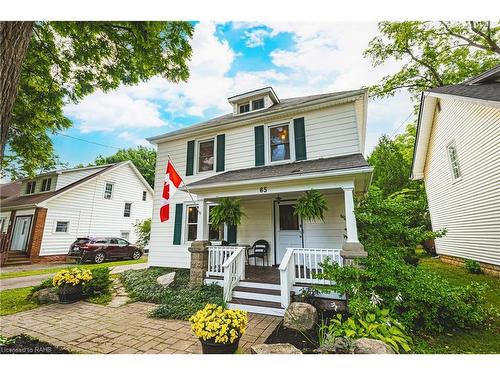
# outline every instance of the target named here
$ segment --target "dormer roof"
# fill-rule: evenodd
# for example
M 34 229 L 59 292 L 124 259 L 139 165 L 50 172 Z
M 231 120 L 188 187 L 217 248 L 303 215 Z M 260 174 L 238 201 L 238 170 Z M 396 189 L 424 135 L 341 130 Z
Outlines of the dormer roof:
M 272 87 L 268 86 L 268 87 L 261 88 L 233 96 L 228 98 L 230 104 L 238 103 L 244 101 L 254 98 L 261 97 L 265 95 L 269 95 L 274 104 L 281 103 L 278 97 L 274 91 Z

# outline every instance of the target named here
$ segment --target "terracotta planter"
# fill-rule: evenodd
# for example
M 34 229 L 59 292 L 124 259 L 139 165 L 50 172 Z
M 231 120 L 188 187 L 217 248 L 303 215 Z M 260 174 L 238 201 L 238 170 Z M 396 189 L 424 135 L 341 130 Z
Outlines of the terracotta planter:
M 232 343 L 228 343 L 224 344 L 220 343 L 215 343 L 214 340 L 204 340 L 200 339 L 202 346 L 202 354 L 233 354 L 237 351 L 239 343 L 240 338 L 239 337 Z
M 74 286 L 72 285 L 66 285 L 60 286 L 58 292 L 59 302 L 65 304 L 67 304 L 75 302 L 82 299 L 83 294 L 82 291 L 82 284 L 78 284 Z

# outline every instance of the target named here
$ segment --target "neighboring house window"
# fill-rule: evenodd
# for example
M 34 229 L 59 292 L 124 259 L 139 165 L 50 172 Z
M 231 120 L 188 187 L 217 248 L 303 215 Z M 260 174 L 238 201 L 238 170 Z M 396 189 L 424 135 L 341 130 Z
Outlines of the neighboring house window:
M 36 185 L 36 181 L 30 181 L 27 183 L 26 190 L 26 194 L 33 194 L 35 191 Z
M 5 218 L 1 218 L 0 221 L 0 233 L 4 233 L 4 229 L 6 221 L 6 219 Z
M 209 171 L 213 171 L 214 161 L 214 139 L 210 140 L 204 141 L 199 142 L 198 171 L 200 172 Z
M 113 188 L 113 184 L 111 183 L 106 183 L 105 187 L 104 198 L 107 199 L 111 199 L 112 197 Z
M 145 201 L 146 201 L 147 197 L 147 193 L 148 192 L 144 191 L 142 193 L 142 200 Z
M 127 203 L 129 202 L 125 203 L 124 208 L 124 217 L 130 217 L 131 215 L 131 207 L 132 203 Z
M 256 110 L 264 108 L 264 99 L 263 98 L 256 100 L 252 101 L 252 110 Z
M 240 105 L 239 106 L 239 113 L 245 113 L 250 111 L 250 104 L 248 103 Z
M 451 169 L 452 175 L 454 180 L 461 178 L 461 170 L 458 158 L 457 150 L 455 142 L 451 142 L 447 147 L 447 151 Z
M 196 240 L 197 235 L 198 215 L 198 210 L 196 206 L 188 206 L 187 211 L 187 241 L 192 241 Z
M 42 186 L 41 190 L 42 192 L 49 191 L 51 188 L 51 178 L 47 178 L 42 180 Z
M 209 230 L 209 240 L 212 241 L 219 241 L 223 239 L 224 227 L 224 225 L 220 225 L 219 227 L 213 226 L 211 223 L 210 217 L 210 213 L 212 209 L 216 205 L 210 205 L 212 206 L 208 206 L 209 210 L 209 213 L 207 218 L 208 222 Z
M 129 239 L 130 232 L 128 231 L 121 231 L 120 233 L 120 237 L 128 241 Z
M 290 158 L 290 148 L 289 125 L 279 125 L 277 126 L 270 127 L 270 146 L 271 162 L 287 160 L 291 159 Z
M 69 225 L 69 221 L 57 221 L 56 223 L 55 232 L 58 233 L 67 233 L 68 231 Z

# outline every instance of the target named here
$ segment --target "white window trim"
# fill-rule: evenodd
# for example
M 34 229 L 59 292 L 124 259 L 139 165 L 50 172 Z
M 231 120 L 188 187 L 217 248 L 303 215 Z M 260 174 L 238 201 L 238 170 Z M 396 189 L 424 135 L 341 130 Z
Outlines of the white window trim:
M 30 180 L 32 181 L 27 181 L 25 188 L 25 195 L 31 195 L 36 193 L 37 184 L 37 180 Z M 27 191 L 30 184 L 34 184 L 34 188 L 32 192 L 30 190 L 29 194 Z
M 449 168 L 451 175 L 452 183 L 456 183 L 462 180 L 463 175 L 461 166 L 458 154 L 458 149 L 455 140 L 451 140 L 446 146 L 446 151 Z M 455 150 L 456 157 L 456 161 L 460 175 L 459 177 L 455 177 L 455 174 L 453 168 L 453 162 L 450 155 L 449 150 L 450 146 L 453 146 Z
M 124 218 L 128 218 L 128 219 L 132 218 L 132 210 L 133 202 L 127 201 L 125 201 L 123 205 L 123 216 Z M 130 209 L 129 216 L 125 216 L 125 208 L 126 204 L 130 204 Z
M 265 132 L 264 136 L 265 148 L 266 148 L 265 153 L 265 165 L 273 165 L 290 163 L 295 161 L 295 145 L 293 123 L 293 119 L 287 121 L 283 121 L 267 124 L 265 124 Z M 290 154 L 290 158 L 285 160 L 275 161 L 271 161 L 271 154 L 270 133 L 270 129 L 281 125 L 288 125 L 289 135 Z
M 103 198 L 107 200 L 111 200 L 114 198 L 114 194 L 115 188 L 114 190 L 115 183 L 110 181 L 105 181 L 104 187 Z M 106 198 L 106 186 L 109 184 L 113 185 L 112 186 L 111 192 L 111 196 L 108 198 Z
M 252 112 L 252 100 L 248 100 L 250 101 L 239 103 L 237 105 L 237 113 L 240 114 L 244 114 Z M 245 112 L 240 112 L 240 107 L 243 106 L 247 105 L 248 104 L 249 106 L 249 110 Z
M 250 102 L 250 111 L 253 112 L 258 111 L 264 109 L 265 109 L 265 98 L 263 97 L 259 97 L 261 98 L 252 99 Z M 263 103 L 263 108 L 253 109 L 253 102 L 258 101 L 260 101 L 261 99 Z
M 188 240 L 188 224 L 189 226 L 188 217 L 188 211 L 190 207 L 197 207 L 198 209 L 198 205 L 194 204 L 184 204 L 184 218 L 183 233 L 182 237 L 185 244 L 190 244 L 195 240 Z M 199 216 L 198 214 L 197 225 L 197 226 L 200 225 L 199 220 Z
M 54 219 L 53 234 L 62 235 L 66 235 L 70 233 L 71 225 L 71 221 L 69 220 L 60 220 L 56 219 L 55 221 Z M 59 222 L 67 222 L 67 231 L 63 232 L 56 231 L 58 221 Z
M 216 168 L 217 159 L 217 155 L 216 149 L 217 151 L 217 145 L 216 136 L 213 137 L 201 139 L 196 141 L 195 158 L 195 163 L 194 163 L 196 174 L 201 174 L 199 175 L 207 174 L 215 172 Z M 199 171 L 199 154 L 200 144 L 209 141 L 213 141 L 214 146 L 213 153 L 213 165 L 211 170 L 203 171 Z
M 52 178 L 50 177 L 46 178 L 45 178 L 41 180 L 41 185 L 40 192 L 47 192 L 51 191 L 53 185 L 52 184 Z M 43 190 L 44 186 L 44 182 L 48 180 L 49 182 L 50 180 L 50 184 L 49 189 L 45 190 Z

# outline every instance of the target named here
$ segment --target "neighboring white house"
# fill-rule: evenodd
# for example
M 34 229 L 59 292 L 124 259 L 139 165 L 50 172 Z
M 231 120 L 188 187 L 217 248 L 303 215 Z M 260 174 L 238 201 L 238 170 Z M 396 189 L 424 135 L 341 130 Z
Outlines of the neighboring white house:
M 59 259 L 67 253 L 71 244 L 77 237 L 90 236 L 112 236 L 121 237 L 133 243 L 137 238 L 134 228 L 135 223 L 151 217 L 153 191 L 131 161 L 107 165 L 61 170 L 41 174 L 33 178 L 28 178 L 1 185 L 0 218 L 0 233 L 9 240 L 9 252 L 17 255 L 6 259 L 28 262 L 35 262 L 47 260 Z
M 211 247 L 207 276 L 222 277 L 224 261 L 232 254 L 240 260 L 244 257 L 239 250 L 259 240 L 265 240 L 270 244 L 269 263 L 262 280 L 280 279 L 276 266 L 295 268 L 290 262 L 300 249 L 306 249 L 304 255 L 310 266 L 316 267 L 324 253 L 340 261 L 340 250 L 347 245 L 360 249 L 353 209 L 353 195 L 365 193 L 371 180 L 372 170 L 363 157 L 366 131 L 367 90 L 356 90 L 285 99 L 279 99 L 271 87 L 267 87 L 228 98 L 234 111 L 211 120 L 147 139 L 158 146 L 152 230 L 148 261 L 151 266 L 161 266 L 189 268 L 191 260 L 189 249 L 193 241 L 209 240 L 218 246 L 223 238 L 235 247 Z M 294 214 L 294 202 L 300 194 L 311 189 L 320 190 L 328 199 L 328 209 L 324 222 L 305 222 Z M 210 223 L 209 209 L 222 197 L 235 197 L 241 200 L 242 209 L 246 215 L 237 227 L 214 228 Z M 170 220 L 160 223 L 159 214 L 166 167 L 169 157 L 187 186 L 178 192 L 170 202 Z M 273 312 L 280 314 L 287 301 L 280 303 L 280 294 L 265 300 L 278 308 Z M 266 282 L 259 287 L 271 289 L 280 287 Z M 256 308 L 243 307 L 250 311 L 267 312 Z M 297 249 L 292 257 L 289 249 Z M 252 296 L 243 294 L 243 300 Z M 229 293 L 236 284 L 232 283 Z
M 436 240 L 436 252 L 448 260 L 467 259 L 476 260 L 494 272 L 500 273 L 500 66 L 499 66 L 463 83 L 431 89 L 422 94 L 419 119 L 412 171 L 412 179 L 424 179 L 433 229 L 447 229 L 447 235 Z

